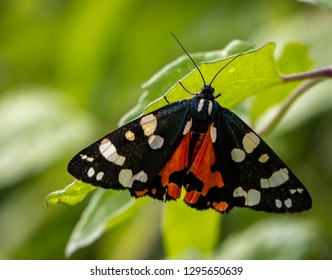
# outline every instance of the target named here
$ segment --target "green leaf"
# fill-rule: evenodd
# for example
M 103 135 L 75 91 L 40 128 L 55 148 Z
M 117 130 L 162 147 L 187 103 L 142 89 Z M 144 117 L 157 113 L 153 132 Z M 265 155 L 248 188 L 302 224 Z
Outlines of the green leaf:
M 96 189 L 97 188 L 89 184 L 83 183 L 82 181 L 76 180 L 72 183 L 72 184 L 68 185 L 65 189 L 53 192 L 46 197 L 45 200 L 46 205 L 53 204 L 59 204 L 74 205 L 82 201 L 87 195 L 87 194 Z
M 280 79 L 276 84 L 272 84 L 268 87 L 258 94 L 253 103 L 251 112 L 250 113 L 250 118 L 252 122 L 256 122 L 266 111 L 276 105 L 281 103 L 302 81 L 296 81 L 285 83 Z M 280 57 L 276 62 L 278 69 L 283 75 L 306 71 L 312 68 L 313 64 L 310 58 L 308 53 L 308 49 L 306 45 L 299 43 L 290 43 L 285 46 L 283 51 Z
M 247 98 L 256 94 L 263 89 L 274 84 L 281 82 L 276 69 L 273 54 L 275 47 L 275 43 L 269 43 L 262 47 L 245 53 L 238 57 L 224 69 L 214 81 L 213 85 L 216 90 L 216 94 L 221 93 L 221 97 L 215 100 L 225 107 L 231 108 L 247 99 Z M 226 65 L 234 57 L 229 58 L 206 63 L 202 63 L 200 68 L 205 80 L 209 83 L 218 71 Z M 199 92 L 202 86 L 202 81 L 197 69 L 195 69 L 180 81 L 190 91 L 195 92 Z M 167 99 L 172 102 L 182 99 L 188 99 L 189 96 L 178 83 L 167 92 Z M 147 111 L 152 111 L 167 104 L 162 97 L 148 107 Z
M 256 96 L 250 115 L 252 122 L 256 122 L 267 110 L 280 103 L 298 86 L 301 81 L 294 81 L 285 83 L 279 73 L 287 74 L 305 71 L 312 67 L 312 62 L 308 54 L 307 46 L 299 43 L 291 43 L 285 46 L 284 50 L 280 58 L 276 61 L 274 55 L 275 43 L 269 43 L 263 46 L 245 53 L 238 57 L 227 66 L 214 81 L 213 85 L 216 90 L 216 94 L 221 93 L 221 97 L 216 99 L 221 105 L 230 109 L 246 100 L 250 97 Z M 202 80 L 197 69 L 193 70 L 183 78 L 181 78 L 193 68 L 192 62 L 185 55 L 176 60 L 165 67 L 149 80 L 143 87 L 145 90 L 140 99 L 137 106 L 121 119 L 120 124 L 123 124 L 142 113 L 145 107 L 145 113 L 147 113 L 167 105 L 164 95 L 170 103 L 183 99 L 187 99 L 191 97 L 182 87 L 177 81 L 181 79 L 182 84 L 191 92 L 199 92 L 203 84 Z M 200 69 L 206 82 L 209 83 L 218 71 L 224 67 L 235 56 L 224 59 L 219 58 L 228 56 L 232 53 L 237 53 L 248 47 L 248 43 L 238 41 L 234 41 L 223 50 L 201 54 L 193 54 L 192 56 L 195 61 L 210 60 L 210 62 L 201 62 Z
M 83 212 L 80 219 L 74 229 L 66 248 L 66 255 L 69 256 L 74 253 L 78 249 L 89 245 L 101 236 L 104 231 L 114 226 L 125 218 L 129 216 L 131 212 L 126 211 L 133 206 L 135 200 L 131 198 L 128 192 L 117 191 L 98 189 L 90 201 L 89 204 Z
M 322 252 L 318 248 L 326 246 L 321 241 L 321 234 L 320 229 L 317 224 L 307 218 L 303 219 L 294 217 L 290 217 L 276 217 L 260 221 L 239 233 L 235 233 L 229 236 L 218 249 L 214 258 L 219 259 L 254 259 L 259 260 L 264 259 L 302 259 L 315 258 L 316 252 Z
M 153 102 L 149 107 L 148 111 L 151 111 L 167 104 L 163 97 L 166 93 L 170 98 L 170 102 L 176 101 L 182 99 L 188 99 L 189 95 L 181 87 L 174 91 L 173 90 L 174 85 L 178 85 L 177 81 L 181 79 L 191 71 L 193 70 L 194 66 L 191 60 L 185 55 L 183 55 L 163 68 L 158 72 L 148 81 L 142 85 L 144 91 L 139 100 L 137 105 L 120 119 L 119 126 L 120 126 L 140 115 L 146 108 L 149 104 Z M 191 54 L 192 58 L 196 61 L 212 61 L 226 57 L 239 52 L 249 47 L 249 43 L 237 40 L 230 42 L 223 50 Z M 201 77 L 195 77 L 194 79 L 197 86 L 196 90 L 199 90 L 202 86 L 202 82 Z M 216 65 L 215 70 L 218 71 L 220 66 Z M 156 98 L 161 100 L 156 102 Z M 206 78 L 212 77 L 210 76 Z
M 172 259 L 176 258 L 197 259 L 207 258 L 214 250 L 218 240 L 220 239 L 221 215 L 213 210 L 202 211 L 198 211 L 189 207 L 179 199 L 179 201 L 168 203 L 165 213 L 164 224 L 164 232 L 163 239 L 167 258 Z

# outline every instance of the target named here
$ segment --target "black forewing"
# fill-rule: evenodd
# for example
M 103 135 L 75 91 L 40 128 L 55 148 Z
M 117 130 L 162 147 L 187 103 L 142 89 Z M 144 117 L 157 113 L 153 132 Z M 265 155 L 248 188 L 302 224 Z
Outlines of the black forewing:
M 183 137 L 183 130 L 187 121 L 190 117 L 190 107 L 187 100 L 183 100 L 169 105 L 159 109 L 151 113 L 157 119 L 157 127 L 153 134 L 164 138 L 163 146 L 158 149 L 152 149 L 148 143 L 148 137 L 144 135 L 144 131 L 140 123 L 142 117 L 134 120 L 102 138 L 78 153 L 70 162 L 68 166 L 68 172 L 76 178 L 90 184 L 104 188 L 119 189 L 128 189 L 119 182 L 119 174 L 122 169 L 131 170 L 132 174 L 136 174 L 143 170 L 147 175 L 147 182 L 135 181 L 131 188 L 131 192 L 153 188 L 152 184 L 161 169 L 170 158 Z M 102 156 L 99 150 L 99 147 L 103 139 L 109 139 L 115 147 L 119 155 L 125 157 L 124 163 L 121 166 L 109 161 Z M 133 141 L 129 141 L 125 136 L 127 131 L 131 131 L 135 136 Z M 88 175 L 90 167 L 93 167 L 94 175 Z M 97 174 L 102 172 L 103 176 L 102 179 L 97 180 Z M 160 196 L 156 198 L 162 199 Z
M 216 154 L 218 161 L 218 167 L 221 171 L 225 185 L 219 198 L 217 194 L 216 200 L 222 201 L 226 200 L 229 205 L 230 209 L 235 206 L 242 207 L 248 207 L 257 210 L 279 213 L 288 212 L 298 212 L 310 209 L 312 204 L 311 198 L 307 190 L 286 165 L 266 143 L 261 138 L 257 147 L 250 153 L 245 153 L 245 158 L 240 162 L 235 162 L 231 155 L 233 148 L 244 150 L 243 143 L 243 139 L 246 134 L 254 131 L 233 113 L 226 108 L 220 107 L 216 115 L 215 124 L 217 128 L 217 140 L 214 145 Z M 289 178 L 283 183 L 275 187 L 262 188 L 261 183 L 261 179 L 269 179 L 275 171 L 287 168 Z M 249 193 L 256 195 L 260 193 L 259 201 L 245 197 Z M 268 155 L 268 160 L 260 163 L 259 158 L 264 154 Z M 237 189 L 236 194 L 233 193 Z

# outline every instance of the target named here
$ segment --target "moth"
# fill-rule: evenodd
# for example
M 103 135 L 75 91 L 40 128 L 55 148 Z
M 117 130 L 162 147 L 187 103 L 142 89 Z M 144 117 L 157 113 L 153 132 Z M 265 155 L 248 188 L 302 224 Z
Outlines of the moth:
M 255 210 L 277 213 L 300 212 L 311 208 L 312 202 L 310 195 L 301 182 L 278 156 L 253 130 L 236 115 L 228 109 L 223 107 L 215 100 L 220 94 L 215 95 L 215 90 L 212 86 L 213 81 L 223 69 L 243 52 L 236 56 L 215 74 L 211 82 L 207 84 L 198 66 L 176 38 L 175 38 L 198 70 L 203 81 L 203 86 L 199 93 L 191 93 L 194 97 L 172 103 L 136 119 L 110 133 L 81 151 L 69 162 L 68 172 L 77 179 L 90 184 L 107 189 L 126 190 L 135 198 L 147 196 L 163 201 L 176 200 L 182 197 L 185 203 L 194 208 L 200 210 L 211 208 L 221 213 L 227 213 L 234 207 L 245 207 Z M 180 82 L 184 90 L 188 91 Z

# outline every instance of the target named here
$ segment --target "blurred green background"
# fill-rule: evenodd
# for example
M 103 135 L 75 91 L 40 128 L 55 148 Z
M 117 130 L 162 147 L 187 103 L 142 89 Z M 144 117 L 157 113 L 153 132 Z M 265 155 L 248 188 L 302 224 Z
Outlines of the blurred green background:
M 72 231 L 89 199 L 74 207 L 64 206 L 45 207 L 44 200 L 46 195 L 69 184 L 74 179 L 65 172 L 68 161 L 82 148 L 116 128 L 120 117 L 135 105 L 141 93 L 141 85 L 160 69 L 183 53 L 169 33 L 174 32 L 189 52 L 208 51 L 222 48 L 234 39 L 246 40 L 258 46 L 274 40 L 277 44 L 277 53 L 284 43 L 296 41 L 307 43 L 316 68 L 332 65 L 332 14 L 326 9 L 302 2 L 285 0 L 275 1 L 235 1 L 217 0 L 195 1 L 149 1 L 28 0 L 24 1 L 0 1 L 0 234 L 0 259 L 63 259 L 66 244 Z M 265 138 L 307 187 L 313 197 L 314 209 L 305 213 L 281 216 L 238 209 L 223 217 L 218 245 L 208 257 L 191 247 L 178 258 L 309 259 L 332 259 L 332 253 L 332 124 L 332 82 L 326 81 L 315 87 L 299 100 L 276 130 Z M 170 257 L 165 250 L 162 229 L 164 205 L 159 202 L 151 201 L 90 246 L 73 253 L 72 259 L 164 259 Z M 200 213 L 188 208 L 193 218 Z

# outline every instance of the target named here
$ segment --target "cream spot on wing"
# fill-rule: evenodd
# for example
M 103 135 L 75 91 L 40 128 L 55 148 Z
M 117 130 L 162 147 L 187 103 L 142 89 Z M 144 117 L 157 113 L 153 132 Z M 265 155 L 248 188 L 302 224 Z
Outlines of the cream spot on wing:
M 125 157 L 118 154 L 116 148 L 111 142 L 111 141 L 106 138 L 104 138 L 99 146 L 99 150 L 103 157 L 109 161 L 121 166 L 123 165 L 125 161 Z
M 243 141 L 243 146 L 245 151 L 248 153 L 252 153 L 253 150 L 258 146 L 260 142 L 260 138 L 254 133 L 252 132 L 248 132 L 244 137 L 242 143 Z
M 245 158 L 246 154 L 245 153 L 242 149 L 234 148 L 231 152 L 231 157 L 234 162 L 242 162 Z
M 142 170 L 136 174 L 132 177 L 132 184 L 135 181 L 139 181 L 144 183 L 147 182 L 148 177 L 146 173 Z
M 247 200 L 246 201 L 246 205 L 251 206 L 258 205 L 260 201 L 261 197 L 261 193 L 257 190 L 253 189 L 250 189 L 248 192 Z
M 246 193 L 241 186 L 240 186 L 236 188 L 233 193 L 233 197 L 241 197 L 246 196 Z
M 216 127 L 213 126 L 213 123 L 212 126 L 210 128 L 210 132 L 211 138 L 213 143 L 215 143 L 217 138 L 217 131 Z
M 125 134 L 125 138 L 129 141 L 134 141 L 135 139 L 135 135 L 132 131 L 128 130 Z
M 81 159 L 84 160 L 85 160 L 89 162 L 93 162 L 94 158 L 90 157 L 88 157 L 88 156 L 84 154 L 80 154 Z
M 149 136 L 153 134 L 155 131 L 157 127 L 157 120 L 156 118 L 152 113 L 141 118 L 140 123 L 141 126 L 144 132 L 145 137 L 146 136 Z
M 88 169 L 87 176 L 91 178 L 92 177 L 94 176 L 95 172 L 94 168 L 92 167 L 91 167 Z
M 264 163 L 268 161 L 269 160 L 269 156 L 265 153 L 266 154 L 262 154 L 259 158 L 259 160 L 258 158 L 259 162 Z
M 241 186 L 235 189 L 233 193 L 233 197 L 244 197 L 245 199 L 245 206 L 254 206 L 259 204 L 260 202 L 261 197 L 261 193 L 258 191 L 254 189 L 249 189 L 247 193 Z
M 96 180 L 99 181 L 103 178 L 104 174 L 104 172 L 98 172 L 96 175 Z
M 190 130 L 192 126 L 192 119 L 191 119 L 188 121 L 187 122 L 185 126 L 183 131 L 183 135 L 186 135 Z
M 158 135 L 151 135 L 148 139 L 148 143 L 151 148 L 155 150 L 158 149 L 159 149 L 163 146 L 164 140 L 164 138 Z
M 131 170 L 129 169 L 122 169 L 119 174 L 119 178 L 118 176 L 119 182 L 122 186 L 130 188 L 131 186 L 132 175 L 133 175 Z
M 292 206 L 292 200 L 289 198 L 285 200 L 284 203 L 287 208 L 291 208 Z
M 280 170 L 273 172 L 272 176 L 269 178 L 262 178 L 260 181 L 261 187 L 264 188 L 277 187 L 281 185 L 286 182 L 289 178 L 288 171 L 286 168 L 281 168 Z
M 282 201 L 278 199 L 275 199 L 275 204 L 277 208 L 281 208 L 282 206 Z
M 131 169 L 122 169 L 119 174 L 119 181 L 121 185 L 125 187 L 130 188 L 132 187 L 134 181 L 147 182 L 147 180 L 148 178 L 146 173 L 142 170 L 136 174 L 134 176 Z

